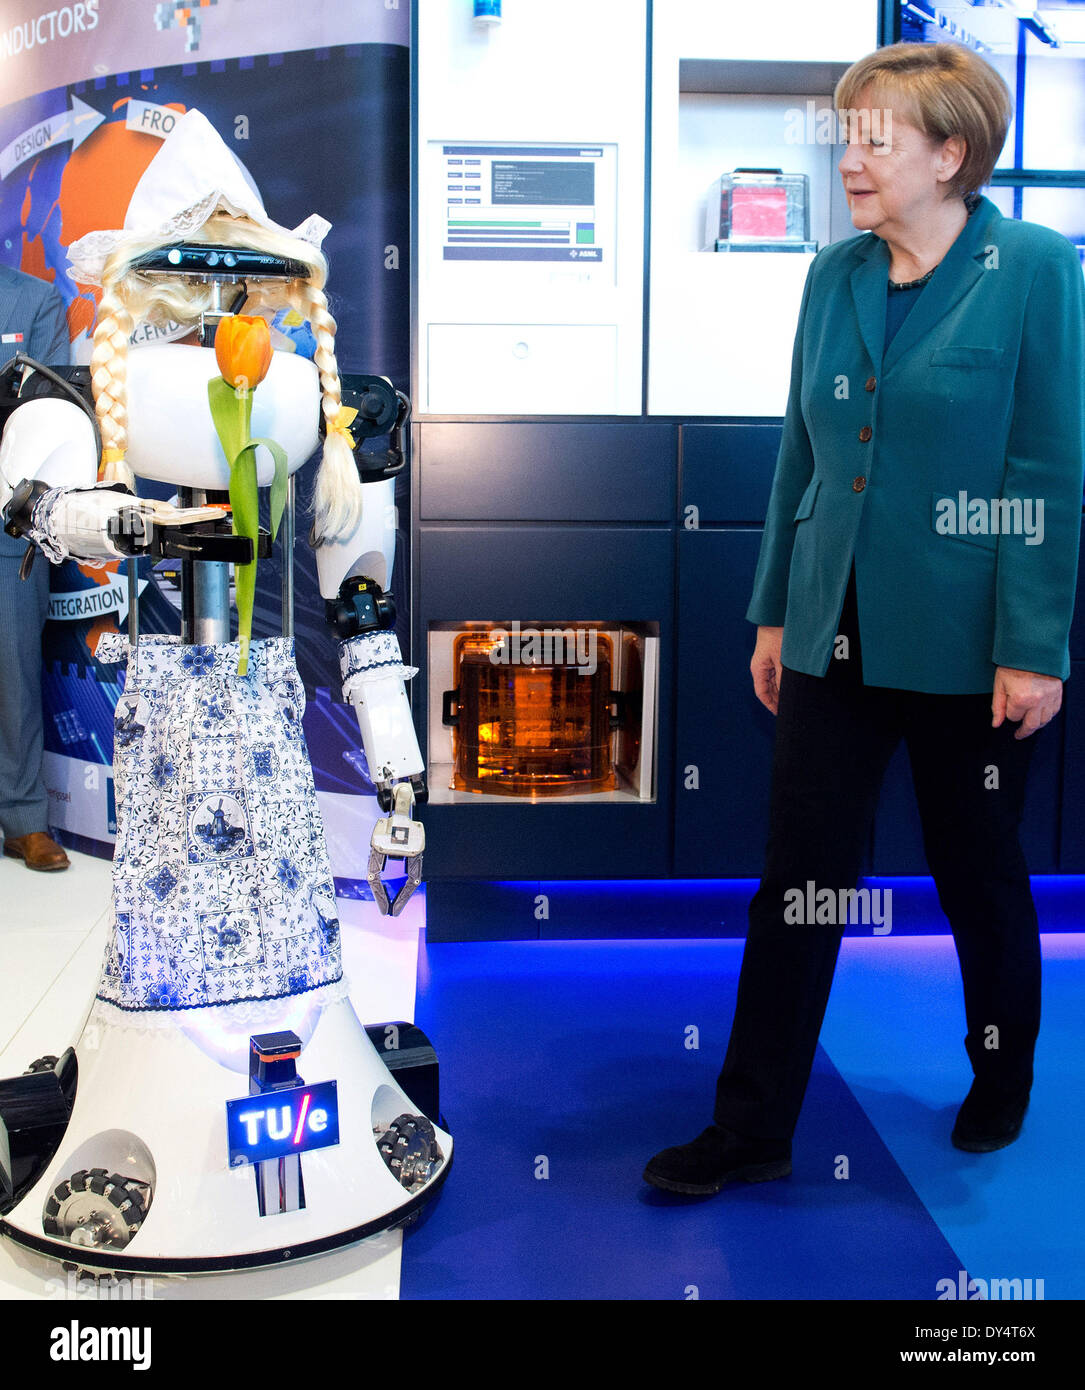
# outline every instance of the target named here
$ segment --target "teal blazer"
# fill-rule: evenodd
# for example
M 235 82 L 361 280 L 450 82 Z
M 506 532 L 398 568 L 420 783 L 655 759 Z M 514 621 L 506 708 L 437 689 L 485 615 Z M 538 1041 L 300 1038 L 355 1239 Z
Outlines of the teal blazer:
M 937 693 L 990 692 L 996 667 L 1007 666 L 1065 679 L 1069 674 L 1068 635 L 1074 603 L 1085 469 L 1085 290 L 1077 252 L 1064 237 L 1046 228 L 1005 218 L 983 197 L 883 355 L 889 255 L 886 243 L 869 232 L 826 247 L 815 257 L 806 280 L 794 349 L 789 399 L 748 618 L 758 625 L 783 626 L 783 665 L 819 677 L 827 671 L 853 561 L 865 684 Z

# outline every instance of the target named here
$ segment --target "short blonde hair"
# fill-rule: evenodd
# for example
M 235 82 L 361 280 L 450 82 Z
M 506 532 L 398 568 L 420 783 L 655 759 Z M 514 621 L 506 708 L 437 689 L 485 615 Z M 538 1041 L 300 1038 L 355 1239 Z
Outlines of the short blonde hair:
M 960 169 L 947 184 L 947 196 L 955 194 L 966 198 L 988 183 L 1007 134 L 1012 114 L 1012 101 L 1004 79 L 972 50 L 955 43 L 922 44 L 898 43 L 877 50 L 854 63 L 839 80 L 833 96 L 837 112 L 859 108 L 861 94 L 870 88 L 872 105 L 892 106 L 893 99 L 904 99 L 902 115 L 935 142 L 960 136 L 967 147 Z

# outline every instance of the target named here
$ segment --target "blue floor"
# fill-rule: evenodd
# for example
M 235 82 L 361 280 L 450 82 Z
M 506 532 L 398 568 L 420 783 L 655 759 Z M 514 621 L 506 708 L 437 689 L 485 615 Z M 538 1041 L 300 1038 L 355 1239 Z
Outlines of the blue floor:
M 989 1155 L 968 1155 L 947 1146 L 945 1139 L 971 1076 L 963 1045 L 965 1022 L 958 967 L 951 938 L 900 938 L 891 945 L 861 939 L 845 942 L 821 1041 L 909 1181 L 974 1280 L 1021 1279 L 1043 1280 L 1044 1299 L 1080 1299 L 1085 1293 L 1081 1254 L 1085 1229 L 1085 1199 L 1080 1178 L 1085 1109 L 1085 1059 L 1082 1048 L 1082 993 L 1085 986 L 1085 935 L 1059 932 L 1043 936 L 1043 1011 L 1031 1104 L 1020 1139 L 1007 1149 Z
M 434 943 L 421 949 L 417 1019 L 439 1049 L 445 1118 L 456 1139 L 456 1163 L 440 1199 L 403 1243 L 402 1299 L 713 1299 L 932 1300 L 964 1278 L 1042 1280 L 1045 1299 L 1081 1298 L 1080 1239 L 1085 1213 L 1077 1172 L 1083 1103 L 1080 1000 L 1085 977 L 1085 937 L 1045 936 L 1045 1017 L 1032 1107 L 1021 1140 L 1002 1153 L 980 1156 L 961 1154 L 948 1143 L 954 1113 L 969 1084 L 959 977 L 949 937 L 846 939 L 810 1088 L 795 1138 L 793 1176 L 761 1185 L 738 1184 L 713 1199 L 670 1198 L 641 1182 L 643 1163 L 656 1149 L 691 1138 L 709 1121 L 715 1077 L 726 1045 L 742 949 L 741 940 Z

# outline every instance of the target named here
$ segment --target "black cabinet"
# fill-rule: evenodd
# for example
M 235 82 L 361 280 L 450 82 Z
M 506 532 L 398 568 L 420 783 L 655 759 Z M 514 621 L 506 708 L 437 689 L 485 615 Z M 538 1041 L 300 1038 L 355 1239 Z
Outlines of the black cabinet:
M 701 527 L 733 523 L 764 523 L 782 431 L 779 423 L 720 425 L 684 425 L 680 435 L 680 487 L 681 525 L 695 524 Z
M 665 423 L 634 423 L 486 421 L 482 422 L 428 422 L 418 427 L 413 465 L 419 488 L 419 516 L 423 522 L 448 520 L 493 521 L 566 521 L 601 524 L 643 521 L 671 522 L 674 508 L 677 426 Z
M 1085 660 L 1085 527 L 1083 525 L 1077 581 L 1077 594 L 1074 614 L 1069 637 L 1070 658 L 1072 662 Z
M 765 843 L 774 718 L 755 698 L 749 667 L 756 630 L 745 618 L 761 539 L 761 530 L 698 528 L 678 533 L 678 584 L 679 598 L 676 709 L 674 863 L 678 877 L 757 876 L 761 871 Z
M 1064 709 L 1065 737 L 1062 767 L 1063 771 L 1059 868 L 1062 873 L 1085 873 L 1085 661 L 1072 661 L 1071 676 L 1065 687 Z
M 755 879 L 762 872 L 775 721 L 754 697 L 749 667 L 756 631 L 745 619 L 780 438 L 779 422 L 698 423 L 564 420 L 433 420 L 414 426 L 412 643 L 419 671 L 411 698 L 424 749 L 431 699 L 426 642 L 433 624 L 486 620 L 650 622 L 659 637 L 655 800 L 433 801 L 425 808 L 429 926 L 433 939 L 506 939 L 555 936 L 674 935 L 684 921 L 691 935 L 734 929 L 735 912 L 719 910 L 710 884 L 681 886 L 674 880 Z M 1022 840 L 1033 873 L 1085 872 L 1085 570 L 1071 640 L 1075 677 L 1067 684 L 1063 716 L 1037 738 Z M 879 875 L 927 875 L 907 756 L 901 746 L 888 766 L 864 870 Z M 672 919 L 659 906 L 668 882 L 677 896 Z M 635 887 L 648 878 L 660 881 L 648 892 Z
M 475 921 L 480 934 L 490 906 L 508 921 L 511 936 L 546 934 L 530 926 L 531 915 L 507 909 L 523 895 L 501 893 L 486 885 L 529 880 L 667 878 L 673 873 L 671 838 L 673 810 L 674 556 L 677 426 L 591 423 L 422 422 L 415 433 L 419 478 L 414 531 L 415 577 L 412 604 L 413 649 L 420 657 L 412 698 L 422 748 L 427 748 L 427 720 L 434 705 L 426 659 L 430 633 L 438 625 L 479 622 L 650 624 L 659 641 L 655 799 L 543 797 L 533 802 L 459 795 L 453 804 L 435 794 L 425 811 L 430 915 L 439 934 L 450 914 Z

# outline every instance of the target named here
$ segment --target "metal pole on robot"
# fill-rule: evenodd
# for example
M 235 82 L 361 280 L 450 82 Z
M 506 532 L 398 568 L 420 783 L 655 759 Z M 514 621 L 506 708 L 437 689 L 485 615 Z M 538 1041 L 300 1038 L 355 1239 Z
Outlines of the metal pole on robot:
M 131 556 L 127 562 L 128 625 L 129 644 L 134 651 L 138 644 L 139 632 L 138 560 L 136 556 Z
M 210 645 L 227 644 L 231 638 L 229 589 L 230 567 L 227 562 L 195 562 L 182 559 L 182 640 L 184 644 Z M 211 282 L 213 304 L 200 316 L 199 339 L 203 347 L 213 346 L 216 326 L 227 311 L 222 306 L 223 283 L 214 277 Z M 203 490 L 178 488 L 178 502 L 181 507 L 206 505 L 209 495 Z M 238 298 L 244 298 L 243 284 L 238 291 Z
M 218 645 L 230 643 L 229 563 L 216 561 L 204 561 L 191 564 L 193 609 L 192 614 L 192 640 L 198 645 Z M 207 493 L 200 491 L 193 491 L 194 506 L 206 505 Z
M 292 639 L 294 635 L 294 589 L 293 558 L 296 520 L 295 513 L 295 479 L 292 474 L 288 479 L 286 503 L 280 526 L 282 578 L 282 631 L 285 638 Z

